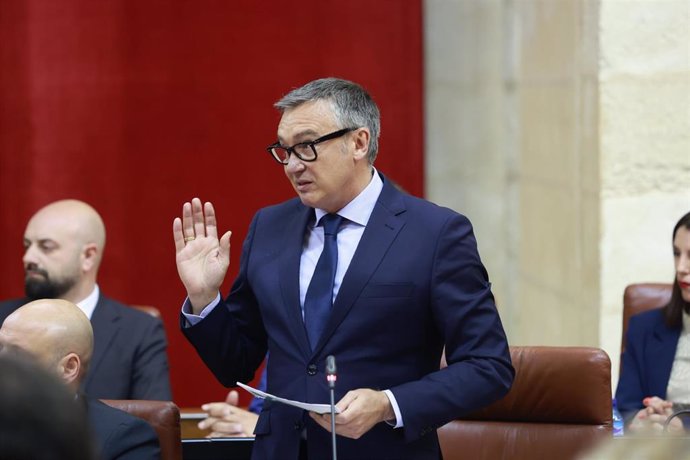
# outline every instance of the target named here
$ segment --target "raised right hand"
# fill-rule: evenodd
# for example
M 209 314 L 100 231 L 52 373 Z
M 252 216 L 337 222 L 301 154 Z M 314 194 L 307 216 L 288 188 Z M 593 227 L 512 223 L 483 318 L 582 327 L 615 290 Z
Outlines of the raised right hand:
M 187 202 L 183 205 L 182 218 L 175 218 L 173 224 L 173 233 L 176 251 L 176 263 L 179 276 L 186 289 L 194 313 L 197 314 L 216 297 L 223 281 L 229 265 L 230 255 L 230 240 L 231 232 L 226 232 L 219 240 L 214 208 L 210 202 L 204 203 L 203 207 L 200 199 L 194 198 L 191 203 Z

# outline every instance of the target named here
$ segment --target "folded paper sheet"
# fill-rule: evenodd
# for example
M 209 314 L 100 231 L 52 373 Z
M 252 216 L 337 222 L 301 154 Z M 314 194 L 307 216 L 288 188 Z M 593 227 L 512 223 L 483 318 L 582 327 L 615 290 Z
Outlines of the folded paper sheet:
M 317 404 L 307 403 L 281 398 L 262 391 L 241 383 L 237 381 L 237 385 L 249 392 L 254 396 L 258 398 L 277 402 L 300 408 L 306 410 L 321 414 L 331 413 L 331 406 L 328 404 Z M 339 409 L 336 407 L 334 412 L 340 413 Z

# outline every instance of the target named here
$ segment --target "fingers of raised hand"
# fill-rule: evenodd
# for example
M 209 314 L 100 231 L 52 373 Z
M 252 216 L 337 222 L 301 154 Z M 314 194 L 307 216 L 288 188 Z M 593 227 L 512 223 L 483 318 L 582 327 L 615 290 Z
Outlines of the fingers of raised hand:
M 173 220 L 173 234 L 176 252 L 180 252 L 185 246 L 184 237 L 182 227 L 182 220 L 178 217 Z
M 197 238 L 201 238 L 207 236 L 218 239 L 217 225 L 214 207 L 211 202 L 202 203 L 200 199 L 195 197 L 191 202 L 187 202 L 183 204 L 181 223 L 181 239 L 185 244 Z M 176 244 L 178 240 L 176 233 Z
M 205 222 L 204 220 L 206 235 L 210 237 L 218 238 L 217 225 L 214 207 L 209 201 L 204 204 L 204 212 Z
M 186 202 L 183 204 L 182 215 L 182 230 L 184 239 L 190 238 L 195 236 L 194 226 L 193 222 L 192 205 L 190 202 Z
M 187 237 L 191 236 L 200 237 L 206 236 L 204 213 L 201 200 L 198 198 L 193 198 L 191 205 L 192 220 L 193 228 L 193 233 L 190 235 L 184 235 Z

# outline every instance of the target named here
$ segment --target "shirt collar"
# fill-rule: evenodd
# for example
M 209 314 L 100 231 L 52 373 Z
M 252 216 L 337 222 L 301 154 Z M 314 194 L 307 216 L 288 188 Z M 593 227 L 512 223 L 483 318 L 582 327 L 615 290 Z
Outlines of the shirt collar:
M 372 167 L 373 173 L 371 181 L 363 191 L 344 207 L 336 213 L 349 221 L 358 224 L 362 226 L 366 226 L 383 187 L 383 183 L 375 168 Z M 322 217 L 329 213 L 319 208 L 315 208 L 315 227 Z
M 84 299 L 76 304 L 84 313 L 90 319 L 96 307 L 99 297 L 99 288 L 96 283 L 92 292 Z

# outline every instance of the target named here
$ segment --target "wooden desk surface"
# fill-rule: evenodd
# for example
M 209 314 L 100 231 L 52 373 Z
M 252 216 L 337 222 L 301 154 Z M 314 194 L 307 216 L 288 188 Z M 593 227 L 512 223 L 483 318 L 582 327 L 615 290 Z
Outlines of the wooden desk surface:
M 209 430 L 202 430 L 197 427 L 198 423 L 206 417 L 205 414 L 200 407 L 188 407 L 186 408 L 180 408 L 181 436 L 182 439 L 204 438 L 209 434 Z

